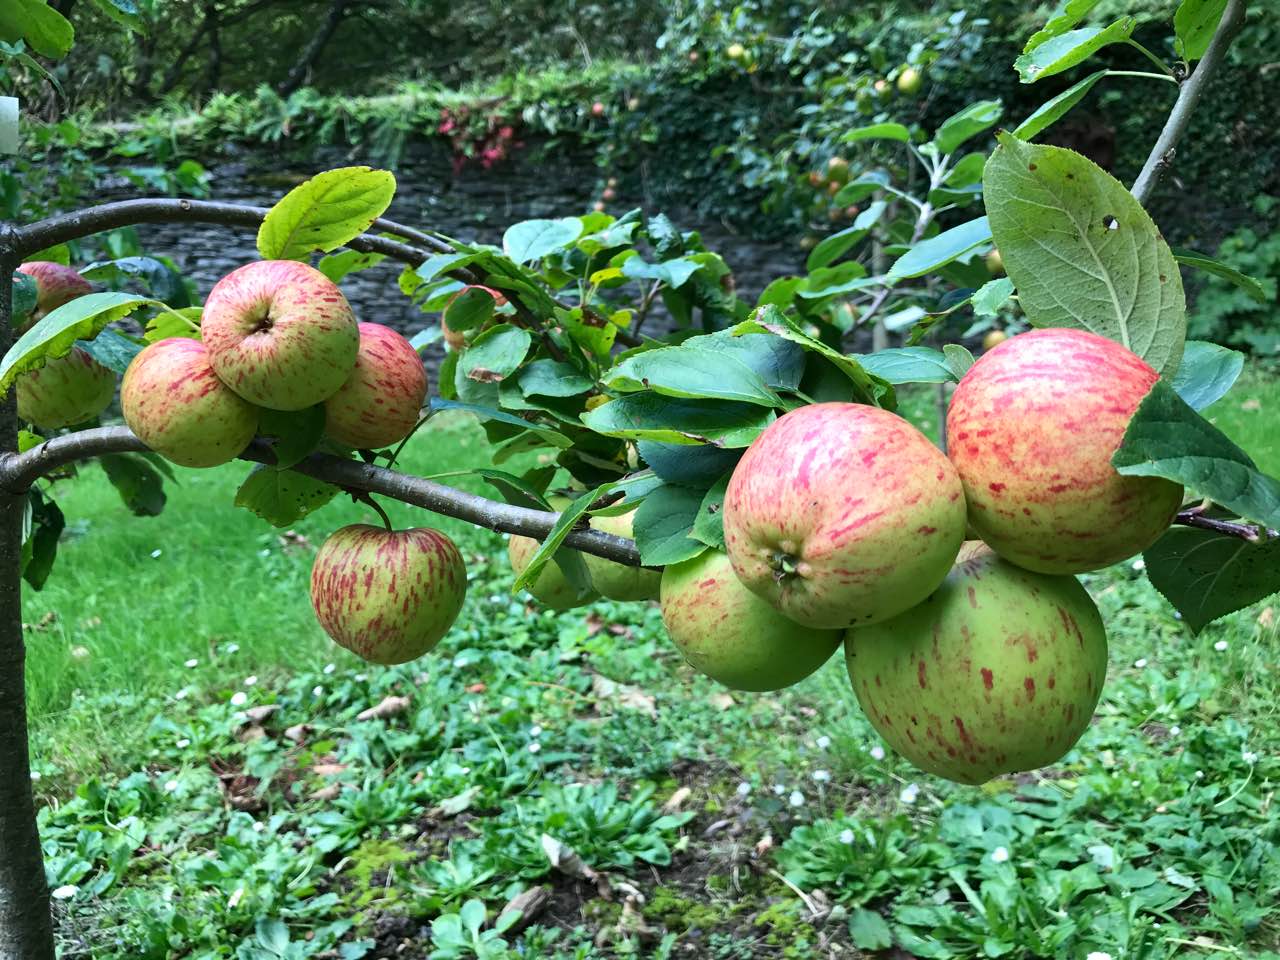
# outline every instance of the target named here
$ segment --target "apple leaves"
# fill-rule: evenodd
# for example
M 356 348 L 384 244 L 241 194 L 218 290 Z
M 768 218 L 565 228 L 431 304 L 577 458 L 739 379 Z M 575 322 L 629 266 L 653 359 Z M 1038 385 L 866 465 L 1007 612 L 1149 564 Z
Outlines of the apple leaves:
M 390 172 L 362 166 L 354 166 L 326 171 L 295 187 L 271 208 L 260 227 L 257 238 L 258 249 L 263 259 L 288 259 L 303 260 L 314 251 L 330 252 L 365 232 L 387 209 L 395 193 L 396 181 Z
M 1166 376 L 1178 369 L 1186 328 L 1185 303 L 1177 262 L 1148 214 L 1122 184 L 1086 158 L 1068 149 L 1028 143 L 1003 133 L 999 145 L 984 167 L 984 193 L 992 234 L 1027 318 L 1034 326 L 1083 328 L 1121 343 Z
M 1280 590 L 1280 537 L 1253 542 L 1214 531 L 1195 528 L 1175 527 L 1169 529 L 1158 541 L 1144 552 L 1146 571 L 1152 583 L 1176 608 L 1193 631 L 1198 631 L 1211 621 L 1252 604 Z

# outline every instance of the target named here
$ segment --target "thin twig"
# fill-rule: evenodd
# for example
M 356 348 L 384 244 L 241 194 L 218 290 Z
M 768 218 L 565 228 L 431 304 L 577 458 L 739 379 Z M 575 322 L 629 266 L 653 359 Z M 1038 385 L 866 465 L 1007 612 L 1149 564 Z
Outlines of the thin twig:
M 1174 524 L 1184 526 L 1209 530 L 1255 543 L 1280 537 L 1280 532 L 1258 524 L 1250 524 L 1213 518 L 1205 514 L 1203 504 L 1180 511 L 1175 517 Z

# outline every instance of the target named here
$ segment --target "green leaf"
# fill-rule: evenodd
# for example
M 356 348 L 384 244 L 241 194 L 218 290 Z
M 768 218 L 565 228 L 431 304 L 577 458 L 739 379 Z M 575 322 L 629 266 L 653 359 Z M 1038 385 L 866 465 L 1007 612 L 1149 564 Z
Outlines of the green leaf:
M 55 502 L 33 487 L 28 492 L 31 526 L 29 535 L 23 545 L 22 576 L 34 590 L 41 590 L 46 582 L 55 562 L 59 540 L 65 527 L 65 517 Z
M 977 247 L 991 242 L 992 236 L 988 218 L 984 216 L 949 229 L 931 238 L 919 242 L 893 264 L 888 274 L 890 281 L 918 277 L 938 269 Z M 988 160 L 987 170 L 991 166 Z
M 428 347 L 442 338 L 443 334 L 442 328 L 437 325 L 431 325 L 415 333 L 409 340 L 410 346 L 420 354 Z M 457 352 L 450 352 L 447 357 L 453 358 L 456 364 Z
M 460 357 L 458 363 L 459 369 L 466 378 L 482 382 L 499 382 L 515 371 L 523 361 L 532 342 L 532 337 L 528 331 L 509 324 L 501 324 L 484 331 Z
M 962 157 L 954 166 L 943 182 L 954 187 L 964 187 L 976 184 L 980 190 L 982 173 L 988 155 L 981 152 L 972 152 Z
M 191 306 L 190 299 L 180 274 L 162 261 L 147 256 L 130 256 L 107 261 L 93 262 L 79 272 L 87 279 L 115 287 L 123 286 L 126 281 L 132 280 L 143 284 L 151 294 L 171 307 L 178 308 Z
M 581 235 L 583 228 L 582 221 L 574 216 L 558 219 L 534 219 L 515 224 L 508 228 L 503 237 L 503 250 L 509 258 L 519 264 L 529 263 L 540 260 L 549 254 L 568 247 Z
M 1000 145 L 987 162 L 984 175 L 984 195 L 992 231 L 1009 277 L 1017 287 L 1020 305 L 1033 326 L 1082 328 L 1118 341 L 1166 376 L 1177 370 L 1186 329 L 1185 302 L 1177 264 L 1149 215 L 1122 184 L 1086 158 L 1068 149 L 1028 143 L 1001 133 Z
M 537 468 L 521 476 L 489 468 L 479 468 L 473 472 L 497 489 L 507 503 L 532 509 L 545 510 L 551 509 L 544 496 L 548 485 L 556 471 L 555 465 L 544 468 Z
M 747 446 L 777 417 L 771 409 L 752 404 L 710 400 L 681 399 L 648 392 L 638 392 L 610 401 L 583 415 L 582 422 L 590 429 L 605 436 L 686 444 L 710 443 L 727 448 L 742 448 Z
M 766 331 L 796 343 L 808 351 L 825 357 L 853 383 L 856 391 L 855 401 L 876 405 L 883 394 L 878 384 L 854 357 L 846 356 L 828 345 L 810 336 L 801 329 L 795 320 L 785 315 L 776 306 L 766 305 L 758 310 L 753 319 L 738 325 L 737 330 L 745 332 L 752 330 Z
M 732 471 L 728 471 L 706 493 L 702 499 L 692 527 L 692 537 L 708 546 L 719 549 L 724 549 L 723 510 L 723 503 Z
M 18 375 L 42 367 L 46 360 L 64 356 L 71 351 L 76 341 L 92 339 L 111 322 L 123 318 L 142 306 L 158 303 L 151 299 L 118 292 L 87 293 L 50 312 L 18 339 L 0 362 L 0 396 L 5 395 Z
M 964 376 L 975 361 L 974 357 L 963 345 L 950 343 L 942 346 L 947 365 L 957 382 Z
M 859 203 L 864 199 L 877 191 L 885 189 L 889 183 L 889 175 L 883 171 L 877 170 L 862 174 L 858 177 L 841 188 L 834 198 L 835 203 L 842 206 Z
M 479 405 L 433 397 L 430 401 L 430 409 L 432 413 L 448 409 L 460 410 L 471 413 L 484 420 L 490 420 L 527 429 L 549 444 L 562 448 L 572 447 L 572 441 L 559 432 L 544 426 L 498 410 Z
M 1195 61 L 1204 56 L 1225 10 L 1227 0 L 1182 0 L 1174 14 L 1175 42 L 1175 53 L 1184 60 Z
M 1120 474 L 1161 477 L 1176 482 L 1244 518 L 1274 529 L 1280 527 L 1280 480 L 1261 473 L 1248 455 L 1182 400 L 1169 384 L 1160 379 L 1142 401 L 1130 422 L 1122 442 L 1111 460 Z
M 764 382 L 760 375 L 736 357 L 706 349 L 680 346 L 652 350 L 631 356 L 604 375 L 603 383 L 611 389 L 622 392 L 651 391 L 672 397 L 722 399 L 774 407 L 783 407 L 781 399 Z
M 70 22 L 43 0 L 5 0 L 0 5 L 0 40 L 10 43 L 23 39 L 36 53 L 51 59 L 60 59 L 69 52 L 74 42 L 74 30 Z
M 852 941 L 859 950 L 870 951 L 886 950 L 893 946 L 893 938 L 892 933 L 885 919 L 877 912 L 863 908 L 857 908 L 851 914 L 849 920 L 849 930 Z
M 585 376 L 571 364 L 546 358 L 533 361 L 520 371 L 517 383 L 524 396 L 567 397 L 579 395 L 592 389 L 594 382 Z
M 647 566 L 663 566 L 698 556 L 707 546 L 690 536 L 705 495 L 704 491 L 665 483 L 651 492 L 637 510 L 633 523 L 634 538 L 643 562 Z
M 1014 65 L 1022 83 L 1032 83 L 1072 68 L 1087 59 L 1100 49 L 1111 44 L 1128 40 L 1137 22 L 1132 16 L 1125 16 L 1106 27 L 1091 27 L 1072 30 L 1050 38 L 1016 59 Z
M 76 345 L 98 362 L 119 375 L 123 375 L 133 358 L 143 350 L 141 346 L 115 329 L 105 329 L 90 341 L 78 341 Z
M 940 154 L 946 155 L 952 153 L 966 141 L 995 125 L 1003 115 L 1003 105 L 998 101 L 989 100 L 972 103 L 947 119 L 937 129 L 933 141 Z
M 1241 289 L 1256 302 L 1263 303 L 1267 301 L 1267 293 L 1260 281 L 1208 256 L 1190 250 L 1176 249 L 1172 251 L 1175 259 L 1178 263 L 1196 268 L 1228 281 Z
M 1066 32 L 1074 27 L 1098 4 L 1100 0 L 1064 0 L 1053 13 L 1045 26 L 1031 36 L 1022 50 L 1025 55 L 1045 42 Z
M 1006 277 L 1000 277 L 987 282 L 975 292 L 970 299 L 975 315 L 980 316 L 998 316 L 999 309 L 1012 297 L 1015 288 L 1013 282 Z
M 594 502 L 612 489 L 613 483 L 606 483 L 578 496 L 561 510 L 559 518 L 526 567 L 516 579 L 513 586 L 513 592 L 517 592 L 528 587 L 535 582 L 545 566 L 560 549 L 565 538 L 585 516 L 588 507 Z
M 879 284 L 879 280 L 866 277 L 866 269 L 855 261 L 847 261 L 834 266 L 816 268 L 808 275 L 796 290 L 796 296 L 803 299 L 818 299 L 830 297 Z
M 288 527 L 323 506 L 341 492 L 338 487 L 288 470 L 279 470 L 256 464 L 236 493 L 234 504 L 245 508 L 277 527 Z
M 700 262 L 688 257 L 682 257 L 656 263 L 647 263 L 639 255 L 630 257 L 622 264 L 622 272 L 625 277 L 636 279 L 649 279 L 661 281 L 671 288 L 680 288 L 703 266 Z
M 910 140 L 910 130 L 902 124 L 891 122 L 884 122 L 856 128 L 845 133 L 840 138 L 842 142 L 856 142 L 866 140 L 892 140 L 906 143 Z
M 1270 539 L 1255 543 L 1215 531 L 1184 527 L 1172 527 L 1143 554 L 1147 574 L 1152 583 L 1182 615 L 1184 622 L 1196 632 L 1215 619 L 1248 606 L 1280 590 L 1280 539 Z
M 912 346 L 900 348 L 890 348 L 874 353 L 855 357 L 864 370 L 893 384 L 914 383 L 943 383 L 957 380 L 943 353 L 935 349 L 921 346 Z
M 374 267 L 386 259 L 385 255 L 347 249 L 321 258 L 317 265 L 317 269 L 336 284 L 350 274 Z
M 290 938 L 287 927 L 284 922 L 276 918 L 268 918 L 264 917 L 258 919 L 255 925 L 255 934 L 259 944 L 268 950 L 282 957 L 290 944 Z
M 103 455 L 97 458 L 110 483 L 115 487 L 126 507 L 136 516 L 160 516 L 166 502 L 161 473 L 146 459 L 138 454 L 124 453 Z
M 1243 354 L 1225 347 L 1202 341 L 1187 341 L 1181 363 L 1171 382 L 1172 387 L 1187 404 L 1197 411 L 1204 409 L 1226 394 L 1242 372 L 1244 361 Z
M 880 218 L 887 207 L 887 203 L 880 200 L 871 204 L 864 210 L 860 212 L 851 225 L 840 231 L 825 238 L 814 247 L 806 260 L 806 270 L 813 271 L 828 266 L 838 259 L 860 242 Z M 762 295 L 761 302 L 766 299 Z
M 1013 136 L 1023 140 L 1030 141 L 1073 109 L 1088 93 L 1097 82 L 1108 74 L 1108 70 L 1100 70 L 1087 76 L 1040 106 L 1013 131 Z
M 496 302 L 493 295 L 488 290 L 473 286 L 464 289 L 457 297 L 450 301 L 443 314 L 443 321 L 454 331 L 461 332 L 481 326 L 493 317 Z
M 39 288 L 35 278 L 23 273 L 12 273 L 12 318 L 15 326 L 31 314 L 37 308 Z
M 314 251 L 332 251 L 365 232 L 388 207 L 396 190 L 395 176 L 388 171 L 372 169 L 366 166 L 353 166 L 323 172 L 294 188 L 271 208 L 260 227 L 257 238 L 258 249 L 264 259 L 304 259 Z
M 280 411 L 262 408 L 259 415 L 259 435 L 271 441 L 276 460 L 275 468 L 286 469 L 298 463 L 318 447 L 324 432 L 326 417 L 324 404 L 317 404 L 299 411 Z
M 421 280 L 429 282 L 446 272 L 464 267 L 475 261 L 479 255 L 461 252 L 435 254 L 418 266 L 414 272 Z
M 143 24 L 135 0 L 91 0 L 97 9 L 110 18 L 132 32 L 144 33 Z
M 201 339 L 200 326 L 201 307 L 188 307 L 175 310 L 162 310 L 148 321 L 144 333 L 144 338 L 148 344 L 159 340 L 176 337 Z
M 767 386 L 775 390 L 793 391 L 798 388 L 804 373 L 806 357 L 804 349 L 791 341 L 770 333 L 761 333 L 756 328 L 740 325 L 711 334 L 693 337 L 683 342 L 683 346 L 710 350 L 735 357 L 756 372 Z

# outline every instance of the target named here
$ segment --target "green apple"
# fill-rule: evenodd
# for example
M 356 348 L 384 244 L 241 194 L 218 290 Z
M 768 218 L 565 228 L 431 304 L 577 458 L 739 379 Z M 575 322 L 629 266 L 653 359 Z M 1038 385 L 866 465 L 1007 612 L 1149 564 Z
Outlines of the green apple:
M 603 596 L 616 601 L 637 601 L 658 599 L 661 576 L 660 571 L 622 564 L 589 554 L 583 554 L 594 588 Z M 617 516 L 591 517 L 590 528 L 628 539 L 633 539 L 633 523 L 636 510 Z
M 109 406 L 115 394 L 116 377 L 112 371 L 96 361 L 84 350 L 74 347 L 68 355 L 49 360 L 40 368 L 20 375 L 16 381 L 18 414 L 25 420 L 42 429 L 49 430 L 80 424 L 95 418 Z
M 1004 561 L 988 549 L 973 544 L 937 590 L 922 603 L 888 621 L 847 631 L 846 665 L 859 704 L 882 737 L 920 769 L 965 784 L 980 784 L 1000 774 L 1034 769 L 1056 762 L 1074 745 L 1088 725 L 1101 692 L 1107 665 L 1106 632 L 1093 601 L 1074 577 L 1037 574 Z
M 317 552 L 311 574 L 311 599 L 322 629 L 337 643 L 373 664 L 396 664 L 411 661 L 432 650 L 455 622 L 466 598 L 467 576 L 463 558 L 452 540 L 434 529 L 420 528 L 392 531 L 365 523 L 343 527 L 328 537 Z
M 554 558 L 545 564 L 535 581 L 527 589 L 541 604 L 551 609 L 561 611 L 589 604 L 598 598 L 599 594 L 593 589 L 582 593 L 568 580 Z M 514 535 L 509 540 L 508 555 L 513 570 L 518 577 L 525 569 L 539 548 L 539 542 L 532 538 Z M 553 508 L 561 509 L 566 501 L 552 497 L 550 501 Z
M 841 642 L 841 631 L 807 628 L 788 619 L 740 583 L 726 554 L 710 549 L 695 558 L 665 568 L 661 578 L 661 612 L 668 634 L 693 668 L 733 689 L 751 691 L 780 690 L 804 679 L 826 662 Z
M 919 92 L 922 86 L 923 80 L 921 73 L 912 67 L 906 67 L 899 74 L 897 80 L 897 89 L 906 96 L 913 96 Z

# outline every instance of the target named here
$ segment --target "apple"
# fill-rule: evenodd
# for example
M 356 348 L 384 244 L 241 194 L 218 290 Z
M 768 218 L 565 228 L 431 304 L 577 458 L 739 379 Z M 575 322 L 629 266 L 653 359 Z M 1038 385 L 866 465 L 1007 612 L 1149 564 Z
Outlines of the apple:
M 1104 625 L 1090 596 L 1074 577 L 1041 575 L 1015 566 L 979 546 L 957 563 L 941 586 L 926 601 L 890 620 L 849 630 L 845 642 L 847 668 L 858 702 L 882 738 L 920 769 L 964 784 L 980 784 L 1000 774 L 1034 769 L 1056 762 L 1073 746 L 1088 725 L 1100 695 L 1107 667 L 1107 644 Z
M 610 188 L 616 188 L 618 185 L 618 178 L 611 176 L 606 180 L 606 186 Z
M 622 564 L 589 554 L 583 553 L 583 557 L 595 589 L 604 597 L 618 601 L 636 601 L 658 599 L 661 573 L 656 570 Z M 633 523 L 636 510 L 617 516 L 601 516 L 591 517 L 589 526 L 593 529 L 628 539 L 633 539 Z
M 960 480 L 944 453 L 906 421 L 890 412 L 862 404 L 831 402 L 805 405 L 778 418 L 750 446 L 731 475 L 724 502 L 723 517 L 726 551 L 741 581 L 788 617 L 806 626 L 830 629 L 877 622 L 893 616 L 925 599 L 947 575 L 965 535 L 965 505 Z
M 700 55 L 698 51 L 694 50 L 688 53 L 688 59 L 690 63 L 696 64 L 700 59 Z
M 849 164 L 847 159 L 839 156 L 834 156 L 828 159 L 827 170 L 827 176 L 830 181 L 840 184 L 847 182 L 849 175 Z
M 746 59 L 746 49 L 741 43 L 735 42 L 729 45 L 726 49 L 726 56 L 731 60 L 737 62 Z
M 897 80 L 897 89 L 905 95 L 913 96 L 919 92 L 922 86 L 923 80 L 921 73 L 912 67 L 906 67 L 899 74 Z
M 397 443 L 410 433 L 418 421 L 427 389 L 427 374 L 418 353 L 403 336 L 386 326 L 370 323 L 359 323 L 360 345 L 354 370 L 347 382 L 325 402 L 326 434 L 336 442 L 359 449 L 373 449 Z
M 591 115 L 598 118 L 604 116 L 606 108 L 602 102 L 596 100 L 591 107 Z
M 639 109 L 641 103 L 639 97 L 632 97 L 627 100 L 626 106 L 628 110 L 633 112 Z
M 1144 550 L 1164 532 L 1182 503 L 1183 487 L 1162 478 L 1120 476 L 1110 462 L 1134 412 L 1157 379 L 1157 373 L 1141 359 L 1114 341 L 1081 329 L 1039 329 L 1012 337 L 981 356 L 959 382 L 951 400 L 946 427 L 948 451 L 963 483 L 973 530 L 1004 558 L 1032 570 L 1047 573 L 1077 573 L 1101 568 Z
M 592 203 L 592 210 L 596 212 L 604 212 L 606 209 L 606 203 L 602 200 L 598 200 Z
M 824 176 L 820 171 L 814 170 L 809 173 L 807 178 L 810 185 L 816 189 L 821 189 L 825 188 L 826 180 Z
M 585 605 L 599 598 L 599 593 L 592 589 L 583 594 L 569 581 L 554 558 L 544 565 L 536 580 L 528 587 L 529 593 L 543 605 L 553 610 L 562 611 Z M 540 546 L 537 540 L 527 537 L 511 535 L 508 547 L 508 557 L 513 570 L 517 576 L 523 572 Z M 548 501 L 553 509 L 560 510 L 570 502 L 567 498 L 551 497 Z
M 355 316 L 339 288 L 318 270 L 298 261 L 276 260 L 248 263 L 219 280 L 205 302 L 201 325 L 202 338 L 208 346 L 210 361 L 219 378 L 244 399 L 260 406 L 283 411 L 299 410 L 327 400 L 348 380 L 354 367 L 359 347 L 359 333 Z
M 455 351 L 462 351 L 467 345 L 467 335 L 469 331 L 451 329 L 447 322 L 448 310 L 452 303 L 469 290 L 478 289 L 486 291 L 493 297 L 495 310 L 507 304 L 509 300 L 502 292 L 493 288 L 481 285 L 470 285 L 457 292 L 450 300 L 441 316 L 441 326 L 443 337 L 448 345 Z
M 71 267 L 52 261 L 29 261 L 19 265 L 16 271 L 34 278 L 37 288 L 37 305 L 23 324 L 19 332 L 24 332 L 49 313 L 68 302 L 93 291 L 93 284 Z
M 310 590 L 313 607 L 322 628 L 335 642 L 371 663 L 396 664 L 416 659 L 434 648 L 456 620 L 465 600 L 467 573 L 462 556 L 452 540 L 438 531 L 424 527 L 393 531 L 366 524 L 351 524 L 332 533 L 318 550 L 313 565 Z
M 1003 330 L 997 329 L 991 329 L 984 337 L 982 343 L 984 351 L 990 351 L 1003 342 L 1008 339 L 1008 335 Z
M 985 264 L 990 274 L 995 277 L 1003 276 L 1005 272 L 1001 255 L 998 249 L 993 247 L 985 256 Z
M 110 405 L 115 393 L 116 378 L 112 371 L 95 360 L 84 350 L 74 347 L 67 355 L 49 360 L 40 368 L 20 375 L 16 381 L 17 405 L 20 417 L 42 429 L 51 430 L 83 423 L 97 417 Z
M 233 460 L 251 442 L 258 424 L 258 410 L 224 384 L 214 372 L 205 343 L 191 338 L 168 338 L 149 345 L 132 360 L 124 376 L 121 391 L 121 405 L 125 422 L 144 444 L 179 465 L 194 467 L 211 467 Z
M 883 97 L 884 96 L 891 91 L 890 83 L 883 79 L 879 79 L 873 84 L 873 88 L 877 96 Z
M 669 636 L 693 668 L 732 689 L 751 691 L 773 691 L 795 684 L 817 670 L 839 646 L 842 634 L 837 630 L 819 630 L 802 626 L 787 618 L 740 583 L 726 554 L 710 549 L 699 556 L 665 568 L 661 578 L 661 613 Z

